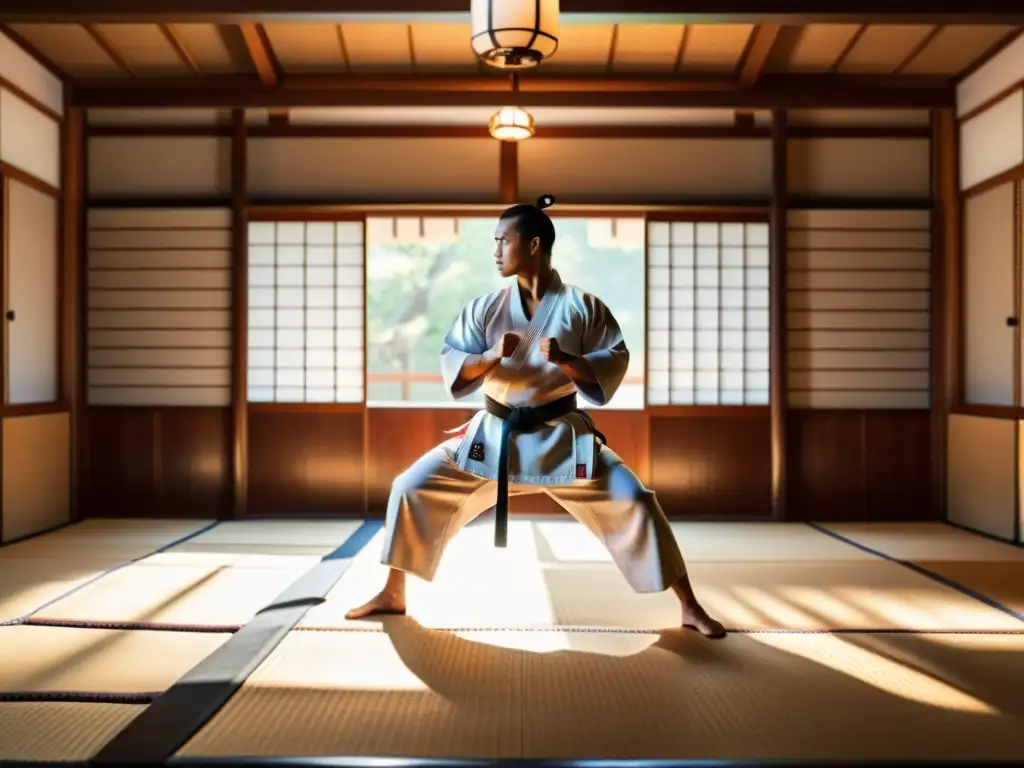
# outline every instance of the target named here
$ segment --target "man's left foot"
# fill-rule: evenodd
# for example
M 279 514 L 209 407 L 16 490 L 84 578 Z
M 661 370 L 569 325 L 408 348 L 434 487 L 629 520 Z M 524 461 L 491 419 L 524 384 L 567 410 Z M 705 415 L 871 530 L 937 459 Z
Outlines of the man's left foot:
M 683 626 L 690 628 L 695 629 L 703 635 L 712 638 L 721 638 L 726 636 L 726 630 L 722 624 L 709 616 L 705 610 L 699 605 L 691 607 L 684 607 L 683 612 Z

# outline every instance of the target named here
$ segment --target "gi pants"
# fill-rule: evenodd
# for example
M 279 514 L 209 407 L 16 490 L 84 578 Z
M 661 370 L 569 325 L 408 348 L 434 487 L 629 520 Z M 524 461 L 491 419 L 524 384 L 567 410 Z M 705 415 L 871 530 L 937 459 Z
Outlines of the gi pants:
M 595 459 L 593 478 L 559 486 L 509 486 L 509 496 L 540 492 L 546 493 L 601 540 L 627 582 L 639 594 L 666 590 L 686 573 L 685 564 L 667 519 L 655 496 L 612 450 L 602 445 Z M 497 483 L 459 468 L 453 458 L 461 441 L 457 437 L 430 450 L 394 480 L 386 514 L 386 535 L 382 563 L 428 581 L 433 579 L 447 545 L 464 526 L 495 505 Z

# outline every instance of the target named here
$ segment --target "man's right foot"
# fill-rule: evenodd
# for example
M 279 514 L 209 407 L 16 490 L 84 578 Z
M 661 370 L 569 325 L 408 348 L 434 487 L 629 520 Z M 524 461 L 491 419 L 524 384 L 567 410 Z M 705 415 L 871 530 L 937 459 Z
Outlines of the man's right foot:
M 406 613 L 405 597 L 382 592 L 363 605 L 353 609 L 346 613 L 345 618 L 349 620 L 354 620 L 374 615 L 402 615 Z

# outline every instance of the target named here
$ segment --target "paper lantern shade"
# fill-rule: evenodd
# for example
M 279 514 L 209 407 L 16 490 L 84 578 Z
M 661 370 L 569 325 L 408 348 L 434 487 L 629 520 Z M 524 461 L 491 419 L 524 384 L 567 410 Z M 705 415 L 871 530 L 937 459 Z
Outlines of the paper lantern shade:
M 535 67 L 555 53 L 558 45 L 559 0 L 472 0 L 471 13 L 471 41 L 473 49 L 480 59 L 491 66 L 501 69 L 523 69 Z
M 518 141 L 532 137 L 535 130 L 533 117 L 523 109 L 516 107 L 503 107 L 490 118 L 489 125 L 489 132 L 493 138 L 503 141 Z

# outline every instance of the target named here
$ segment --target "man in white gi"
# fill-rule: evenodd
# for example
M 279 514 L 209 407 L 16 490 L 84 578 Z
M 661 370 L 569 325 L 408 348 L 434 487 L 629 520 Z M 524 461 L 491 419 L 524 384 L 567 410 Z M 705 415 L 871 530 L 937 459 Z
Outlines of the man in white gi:
M 589 417 L 576 406 L 576 392 L 599 406 L 609 402 L 625 376 L 630 355 L 616 320 L 600 299 L 562 281 L 550 264 L 556 229 L 544 210 L 554 199 L 545 195 L 536 206 L 520 205 L 505 210 L 497 224 L 495 258 L 501 276 L 517 278 L 506 288 L 471 301 L 454 322 L 441 349 L 441 367 L 446 386 L 454 399 L 464 397 L 483 386 L 486 405 L 453 437 L 425 454 L 394 481 L 386 514 L 386 538 L 382 562 L 391 568 L 385 585 L 377 597 L 346 614 L 349 619 L 406 612 L 405 574 L 432 581 L 446 546 L 465 525 L 494 505 L 497 511 L 497 546 L 504 546 L 509 484 L 521 486 L 512 492 L 543 490 L 602 540 L 625 579 L 639 593 L 673 589 L 682 603 L 682 623 L 712 638 L 726 635 L 723 626 L 707 614 L 694 595 L 683 559 L 658 499 L 607 445 Z

